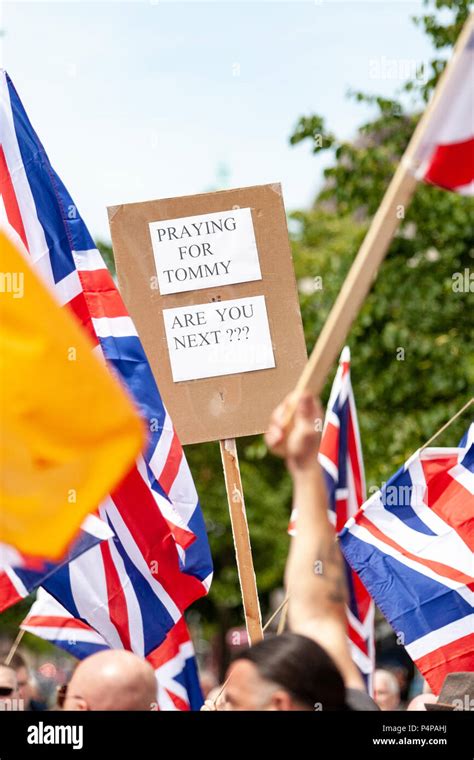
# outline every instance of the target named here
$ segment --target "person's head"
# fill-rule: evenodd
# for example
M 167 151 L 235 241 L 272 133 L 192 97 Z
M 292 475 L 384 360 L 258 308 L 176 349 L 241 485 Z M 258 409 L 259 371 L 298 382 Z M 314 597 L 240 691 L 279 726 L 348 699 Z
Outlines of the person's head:
M 418 695 L 413 698 L 410 702 L 407 707 L 407 711 L 427 711 L 426 704 L 429 703 L 437 703 L 437 697 L 432 693 L 427 692 Z
M 141 711 L 152 710 L 157 700 L 157 684 L 154 671 L 150 664 L 129 651 L 121 650 L 108 650 L 94 654 L 80 662 L 73 674 L 67 689 L 64 704 L 64 710 L 81 711 L 87 710 L 94 711 L 102 710 L 109 711 Z
M 28 666 L 25 659 L 20 652 L 16 651 L 12 656 L 9 665 L 15 672 L 17 677 L 18 695 L 21 700 L 23 700 L 25 709 L 27 710 L 33 696 L 33 690 Z M 3 656 L 2 660 L 6 658 Z
M 397 709 L 400 704 L 400 690 L 399 683 L 395 675 L 390 671 L 382 669 L 376 669 L 374 676 L 374 698 L 381 711 L 388 711 Z
M 15 671 L 12 667 L 0 664 L 0 702 L 9 702 L 10 700 L 18 698 L 18 688 L 17 677 Z
M 269 637 L 239 654 L 232 663 L 227 674 L 230 679 L 225 690 L 226 709 L 235 710 L 280 710 L 284 711 L 301 710 L 346 710 L 344 682 L 336 666 L 330 657 L 316 642 L 304 636 L 288 632 L 277 636 Z

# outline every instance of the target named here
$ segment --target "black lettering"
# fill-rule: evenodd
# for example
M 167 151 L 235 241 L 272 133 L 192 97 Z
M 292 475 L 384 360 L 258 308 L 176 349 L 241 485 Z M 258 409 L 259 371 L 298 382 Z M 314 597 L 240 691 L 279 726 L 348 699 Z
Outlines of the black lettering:
M 227 217 L 224 222 L 224 226 L 227 231 L 235 231 L 236 227 L 236 222 L 234 217 Z
M 185 338 L 179 338 L 175 336 L 174 337 L 174 344 L 175 350 L 179 350 L 179 347 L 186 348 L 186 345 Z
M 214 232 L 218 231 L 222 232 L 222 220 L 219 220 L 219 222 L 211 220 L 210 222 L 211 228 L 209 231 L 209 234 L 216 233 Z

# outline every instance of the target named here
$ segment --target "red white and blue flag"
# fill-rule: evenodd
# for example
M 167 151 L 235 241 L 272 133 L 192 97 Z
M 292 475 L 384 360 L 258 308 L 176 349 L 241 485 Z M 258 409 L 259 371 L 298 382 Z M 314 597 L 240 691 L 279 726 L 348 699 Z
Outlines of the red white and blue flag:
M 164 711 L 180 711 L 199 710 L 204 702 L 202 695 L 193 645 L 184 618 L 181 617 L 168 633 L 163 643 L 146 657 L 154 669 L 157 680 L 157 709 Z M 70 613 L 43 589 L 39 589 L 37 598 L 20 627 L 24 630 L 52 643 L 80 659 L 110 648 L 102 637 L 91 627 L 79 620 L 73 618 Z
M 147 657 L 155 672 L 158 684 L 158 709 L 165 711 L 199 711 L 203 704 L 203 697 L 199 680 L 194 648 L 184 618 L 181 618 L 169 632 L 164 642 Z
M 12 546 L 0 542 L 0 613 L 6 609 L 28 595 L 46 581 L 49 576 L 58 570 L 58 568 L 91 549 L 103 540 L 108 539 L 114 535 L 110 527 L 97 517 L 91 514 L 85 518 L 78 533 L 61 561 L 55 563 L 39 558 L 25 555 Z
M 42 588 L 38 588 L 36 599 L 20 626 L 21 629 L 48 641 L 65 650 L 78 659 L 82 659 L 97 652 L 110 648 L 101 635 L 83 621 L 73 618 L 71 614 Z
M 432 113 L 421 143 L 415 153 L 414 159 L 418 168 L 416 172 L 417 178 L 446 189 L 467 195 L 474 195 L 474 16 L 468 21 L 471 31 L 463 47 L 454 51 L 450 66 L 449 79 L 441 95 L 434 104 Z
M 473 423 L 460 446 L 455 448 L 426 448 L 415 453 L 405 464 L 379 491 L 369 498 L 358 513 L 350 519 L 340 535 L 340 544 L 346 559 L 362 580 L 420 671 L 437 695 L 448 672 L 474 671 L 474 427 Z
M 100 543 L 49 576 L 43 585 L 73 616 L 94 628 L 111 647 L 126 647 L 145 657 L 160 645 L 191 603 L 208 592 L 212 574 L 212 564 L 204 521 L 192 477 L 181 446 L 161 398 L 136 330 L 110 274 L 67 190 L 52 167 L 42 145 L 32 127 L 11 80 L 5 72 L 0 72 L 0 189 L 4 212 L 12 233 L 61 304 L 67 306 L 83 326 L 99 354 L 127 388 L 139 408 L 149 431 L 148 448 L 122 482 L 99 507 L 99 517 L 113 530 L 114 538 Z
M 340 531 L 350 517 L 358 512 L 366 498 L 364 468 L 357 416 L 350 374 L 350 350 L 346 345 L 341 354 L 338 367 L 327 406 L 318 459 L 324 473 L 328 493 L 329 509 L 329 517 L 336 530 Z M 372 600 L 357 574 L 346 564 L 346 574 L 349 591 L 349 603 L 347 607 L 348 633 L 352 657 L 364 677 L 368 691 L 372 694 L 372 678 L 375 654 L 374 641 L 374 620 L 375 608 Z M 293 509 L 288 532 L 294 536 L 297 524 L 297 507 Z

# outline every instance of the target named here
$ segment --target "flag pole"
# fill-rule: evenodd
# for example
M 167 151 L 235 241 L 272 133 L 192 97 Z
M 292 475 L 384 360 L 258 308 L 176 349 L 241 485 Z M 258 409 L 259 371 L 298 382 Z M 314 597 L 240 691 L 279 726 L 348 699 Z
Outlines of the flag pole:
M 287 418 L 288 424 L 293 414 L 298 399 L 305 390 L 310 390 L 317 395 L 321 392 L 329 372 L 345 342 L 350 329 L 376 277 L 379 269 L 417 185 L 415 154 L 424 137 L 431 118 L 452 76 L 455 64 L 474 29 L 474 13 L 470 14 L 460 34 L 451 57 L 443 71 L 432 98 L 420 120 L 380 204 L 362 244 L 316 343 L 308 361 L 297 383 Z
M 426 448 L 443 432 L 459 417 L 474 403 L 474 397 L 473 397 L 445 423 L 420 449 L 420 452 Z
M 220 440 L 220 449 L 223 466 L 236 558 L 247 632 L 250 646 L 263 639 L 262 622 L 252 555 L 249 531 L 248 526 L 236 442 L 235 438 Z
M 6 657 L 3 664 L 6 666 L 10 666 L 11 661 L 18 648 L 25 633 L 25 629 L 20 629 L 17 635 L 15 640 L 12 645 L 11 648 Z
M 281 635 L 284 631 L 286 627 L 288 612 L 288 603 L 287 603 L 282 611 L 279 621 L 277 629 L 277 635 Z M 289 601 L 289 597 L 288 595 L 285 601 L 287 602 Z

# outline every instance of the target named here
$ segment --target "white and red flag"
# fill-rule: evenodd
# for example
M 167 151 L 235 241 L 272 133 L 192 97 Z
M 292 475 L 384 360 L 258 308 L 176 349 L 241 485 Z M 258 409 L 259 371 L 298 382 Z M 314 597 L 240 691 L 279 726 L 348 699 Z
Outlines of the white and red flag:
M 470 31 L 467 36 L 466 43 L 455 49 L 450 66 L 449 78 L 438 98 L 433 102 L 432 113 L 420 143 L 414 154 L 417 178 L 446 189 L 466 195 L 474 195 L 474 17 L 469 21 Z

